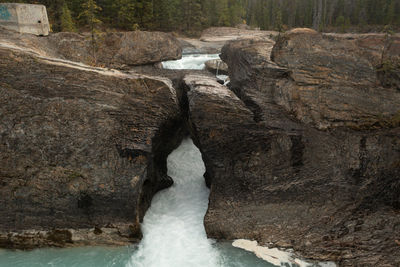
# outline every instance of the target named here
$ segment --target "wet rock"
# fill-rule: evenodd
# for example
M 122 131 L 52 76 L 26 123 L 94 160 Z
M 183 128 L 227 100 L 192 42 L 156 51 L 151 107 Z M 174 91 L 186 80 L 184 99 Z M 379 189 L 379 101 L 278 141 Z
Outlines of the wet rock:
M 214 74 L 223 75 L 227 75 L 228 73 L 228 67 L 226 63 L 219 59 L 213 59 L 215 60 L 210 60 L 205 62 L 205 66 L 207 70 Z
M 27 51 L 17 46 L 6 46 L 0 42 L 0 161 L 0 245 L 5 247 L 20 248 L 48 245 L 57 245 L 70 239 L 57 229 L 70 229 L 73 242 L 84 243 L 85 237 L 79 238 L 74 230 L 89 229 L 86 235 L 100 242 L 119 243 L 116 231 L 110 231 L 112 241 L 107 241 L 108 232 L 98 235 L 92 232 L 94 226 L 101 228 L 109 224 L 132 224 L 134 231 L 127 241 L 141 238 L 140 223 L 153 195 L 159 190 L 171 185 L 171 180 L 167 175 L 166 158 L 182 139 L 181 114 L 176 93 L 168 79 L 140 76 L 107 69 L 95 68 L 43 56 L 34 51 Z M 29 229 L 42 230 L 48 234 L 26 234 Z

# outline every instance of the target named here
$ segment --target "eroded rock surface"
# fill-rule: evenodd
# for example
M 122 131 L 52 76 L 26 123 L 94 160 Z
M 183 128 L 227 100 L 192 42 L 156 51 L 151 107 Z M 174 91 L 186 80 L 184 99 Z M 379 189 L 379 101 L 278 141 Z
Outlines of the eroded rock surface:
M 34 52 L 0 43 L 0 243 L 0 247 L 25 248 L 53 245 L 63 246 L 72 243 L 88 244 L 92 239 L 94 244 L 110 244 L 138 240 L 141 236 L 139 223 L 150 203 L 152 197 L 157 191 L 170 185 L 173 181 L 166 175 L 166 157 L 182 139 L 181 115 L 175 91 L 168 80 L 125 74 L 117 71 L 90 67 L 43 56 Z M 53 233 L 52 229 L 58 229 L 62 232 Z M 94 231 L 90 238 L 85 233 Z
M 230 65 L 233 77 L 231 82 L 233 87 L 241 88 L 240 93 L 249 97 L 248 102 L 254 100 L 254 109 L 261 109 L 270 103 L 276 103 L 287 111 L 294 114 L 297 119 L 305 123 L 310 123 L 321 129 L 340 126 L 366 127 L 383 126 L 396 126 L 400 110 L 400 92 L 396 85 L 387 87 L 387 83 L 383 84 L 380 71 L 382 62 L 399 59 L 400 47 L 400 36 L 387 37 L 383 35 L 361 35 L 351 38 L 345 38 L 339 35 L 323 35 L 309 29 L 296 29 L 280 37 L 270 58 L 271 49 L 275 44 L 271 41 L 260 41 L 256 42 L 249 40 L 233 42 L 224 47 L 222 58 Z M 261 120 L 266 120 L 270 114 L 256 111 Z
M 395 87 L 382 87 L 368 57 L 343 55 L 338 62 L 336 47 L 347 47 L 358 41 L 321 36 L 309 30 L 299 30 L 282 37 L 283 42 L 274 47 L 274 63 L 270 55 L 275 42 L 266 40 L 241 40 L 229 43 L 223 48 L 222 59 L 228 63 L 234 96 L 224 85 L 191 76 L 185 78 L 188 89 L 188 101 L 190 120 L 196 143 L 201 149 L 207 170 L 206 176 L 211 187 L 210 204 L 204 221 L 207 233 L 211 238 L 226 239 L 244 238 L 257 240 L 266 245 L 293 248 L 307 258 L 336 261 L 340 266 L 375 266 L 379 265 L 398 266 L 400 257 L 399 243 L 400 227 L 400 128 L 396 123 L 368 124 L 368 130 L 363 127 L 380 113 L 386 115 L 380 120 L 389 120 L 400 109 L 399 92 Z M 304 50 L 305 56 L 292 45 L 292 37 Z M 372 77 L 360 72 L 353 72 L 359 67 L 367 69 Z M 334 42 L 325 51 L 320 42 Z M 362 77 L 367 78 L 358 85 L 357 80 Z M 327 72 L 317 71 L 324 66 Z M 348 104 L 345 108 L 339 99 Z M 341 68 L 348 67 L 347 73 Z M 326 107 L 318 109 L 321 104 Z
M 268 31 L 254 30 L 244 29 L 229 27 L 212 27 L 203 31 L 199 41 L 208 42 L 225 42 L 233 40 L 242 39 L 264 38 L 271 37 L 278 35 L 278 32 L 274 31 Z
M 187 38 L 178 38 L 181 44 L 182 48 L 182 53 L 185 54 L 217 54 L 221 52 L 221 50 L 225 43 L 225 41 L 207 42 L 201 41 L 197 39 Z
M 228 73 L 228 67 L 226 63 L 219 59 L 214 59 L 205 62 L 205 66 L 207 70 L 214 74 L 223 75 L 227 75 Z
M 44 55 L 83 63 L 92 65 L 103 66 L 111 68 L 126 68 L 130 66 L 151 64 L 167 60 L 173 60 L 181 58 L 182 54 L 182 47 L 178 40 L 168 33 L 156 32 L 145 32 L 141 31 L 105 33 L 96 36 L 96 42 L 93 46 L 91 36 L 87 34 L 67 33 L 60 33 L 52 34 L 46 38 L 42 38 L 23 33 L 23 35 L 0 29 L 0 41 L 17 44 L 28 49 L 34 49 Z

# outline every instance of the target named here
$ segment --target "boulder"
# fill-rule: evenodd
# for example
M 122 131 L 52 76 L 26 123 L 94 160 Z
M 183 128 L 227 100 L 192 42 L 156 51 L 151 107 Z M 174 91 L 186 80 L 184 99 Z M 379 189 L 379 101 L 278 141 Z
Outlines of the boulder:
M 112 224 L 129 226 L 131 234 L 125 241 L 134 241 L 141 237 L 140 224 L 154 194 L 158 191 L 171 185 L 173 181 L 167 176 L 166 157 L 179 143 L 182 137 L 181 114 L 176 94 L 169 80 L 123 73 L 118 71 L 91 67 L 41 55 L 18 47 L 0 43 L 0 235 L 0 247 L 26 248 L 27 242 L 34 242 L 27 247 L 58 246 L 73 242 L 88 244 L 80 233 L 94 227 L 102 228 Z M 49 231 L 60 229 L 57 233 L 72 233 L 67 242 L 62 238 L 56 239 Z M 104 232 L 99 236 L 111 244 Z M 114 244 L 121 244 L 121 240 L 114 239 Z M 120 237 L 112 231 L 115 238 Z M 98 244 L 95 239 L 91 245 Z
M 154 63 L 169 60 L 181 59 L 182 53 L 182 49 L 178 40 L 169 33 L 155 32 L 133 31 L 135 32 L 113 33 L 108 33 L 100 37 L 101 44 L 97 52 L 97 59 L 99 63 L 103 63 L 108 66 L 133 65 L 141 65 Z
M 321 35 L 311 30 L 298 30 L 283 36 L 276 46 L 272 40 L 241 40 L 228 43 L 222 50 L 222 58 L 228 64 L 232 91 L 216 82 L 192 75 L 185 78 L 192 136 L 202 153 L 207 172 L 206 179 L 211 188 L 209 208 L 205 217 L 206 231 L 209 237 L 219 239 L 254 239 L 264 245 L 291 248 L 308 258 L 334 261 L 341 266 L 355 266 L 398 265 L 400 257 L 396 236 L 400 235 L 400 182 L 400 128 L 395 119 L 389 119 L 399 108 L 399 92 L 395 87 L 383 87 L 371 68 L 373 59 L 363 55 L 369 48 L 353 56 L 343 54 L 350 45 L 358 40 Z M 377 118 L 379 112 L 384 115 L 378 124 L 367 124 L 371 118 Z M 334 97 L 336 93 L 348 104 L 347 108 Z M 372 77 L 355 71 L 356 67 L 370 73 Z M 301 45 L 306 56 L 301 53 L 292 54 Z M 291 46 L 292 38 L 298 42 L 296 46 Z M 341 60 L 336 60 L 340 49 L 342 55 Z M 322 42 L 334 42 L 323 46 L 318 45 Z M 324 104 L 326 108 L 314 109 Z
M 228 67 L 226 63 L 219 59 L 214 59 L 212 60 L 206 61 L 205 64 L 206 69 L 212 73 L 219 75 L 227 75 L 228 73 Z

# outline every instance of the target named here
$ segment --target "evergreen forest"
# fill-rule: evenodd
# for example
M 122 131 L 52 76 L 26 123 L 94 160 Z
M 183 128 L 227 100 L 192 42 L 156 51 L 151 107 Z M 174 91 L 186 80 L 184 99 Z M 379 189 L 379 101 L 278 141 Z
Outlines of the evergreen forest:
M 295 27 L 306 27 L 313 28 L 319 31 L 337 31 L 341 32 L 352 31 L 364 32 L 373 31 L 381 31 L 388 28 L 395 30 L 400 29 L 400 0 L 27 0 L 18 2 L 43 4 L 47 7 L 50 21 L 53 31 L 77 31 L 90 30 L 94 28 L 128 30 L 149 30 L 172 31 L 189 34 L 195 34 L 206 28 L 213 26 L 235 26 L 239 24 L 246 24 L 254 28 L 283 31 Z M 0 0 L 0 2 L 11 2 L 8 0 Z

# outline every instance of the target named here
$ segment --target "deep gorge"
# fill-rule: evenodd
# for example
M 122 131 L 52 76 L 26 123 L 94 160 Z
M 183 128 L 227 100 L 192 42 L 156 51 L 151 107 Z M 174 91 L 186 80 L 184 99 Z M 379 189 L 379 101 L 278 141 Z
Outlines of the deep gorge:
M 70 62 L 86 45 L 83 36 L 56 34 L 42 44 L 35 38 L 0 32 L 0 115 L 0 197 L 0 247 L 26 249 L 45 247 L 70 247 L 86 245 L 125 245 L 139 242 L 142 237 L 140 225 L 156 193 L 172 185 L 173 181 L 167 172 L 167 157 L 177 148 L 184 138 L 190 136 L 201 152 L 205 167 L 205 180 L 210 189 L 209 203 L 204 222 L 207 237 L 219 240 L 251 239 L 265 246 L 292 249 L 303 257 L 320 261 L 333 261 L 342 266 L 365 265 L 396 265 L 400 257 L 396 236 L 400 232 L 398 210 L 400 199 L 399 175 L 400 139 L 398 116 L 400 96 L 395 73 L 390 75 L 391 82 L 382 84 L 377 67 L 383 56 L 394 58 L 399 56 L 399 37 L 393 36 L 393 45 L 382 53 L 386 40 L 384 35 L 348 35 L 323 34 L 307 29 L 295 29 L 273 39 L 267 36 L 230 41 L 223 46 L 221 58 L 228 64 L 230 81 L 229 88 L 218 83 L 212 74 L 202 71 L 171 71 L 150 66 L 137 66 L 136 57 L 122 56 L 130 50 L 120 49 L 118 58 L 113 58 L 111 52 L 120 48 L 102 47 L 102 62 L 108 69 Z M 172 37 L 154 33 L 125 33 L 106 37 L 117 38 L 126 47 L 133 40 L 143 39 L 144 46 L 162 46 L 163 38 L 168 40 L 166 48 L 174 46 L 167 58 L 149 56 L 151 62 L 177 58 L 182 50 Z M 26 44 L 34 44 L 28 52 Z M 67 45 L 72 39 L 75 46 Z

